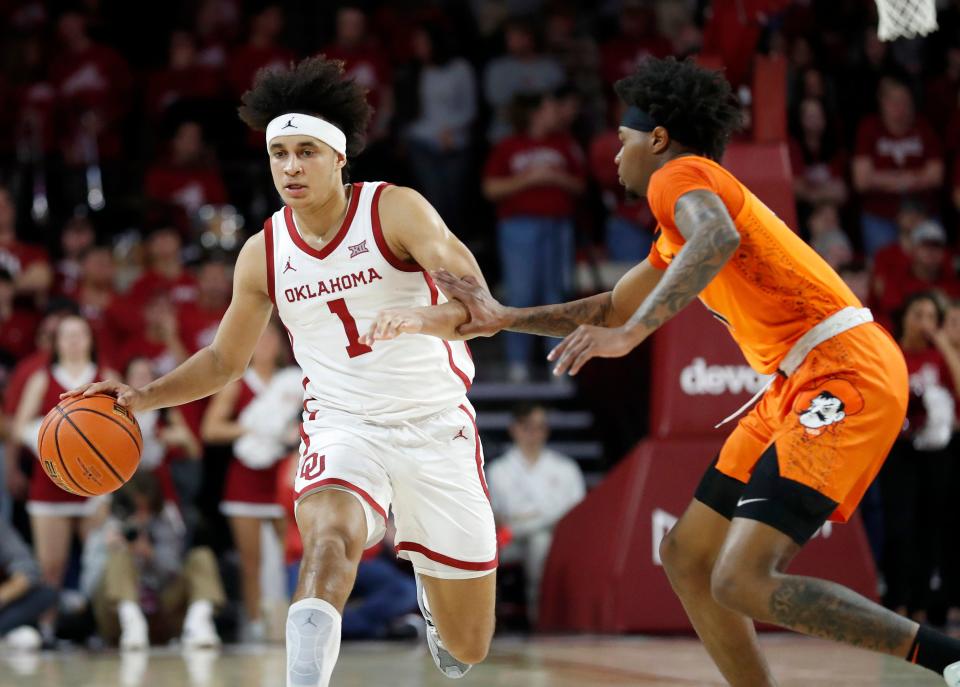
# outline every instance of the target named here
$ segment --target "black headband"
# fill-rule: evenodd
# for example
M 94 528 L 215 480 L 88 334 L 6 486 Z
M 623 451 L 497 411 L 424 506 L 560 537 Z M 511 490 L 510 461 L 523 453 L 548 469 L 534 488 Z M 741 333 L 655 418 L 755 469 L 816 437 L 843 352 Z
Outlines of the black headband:
M 629 106 L 624 113 L 621 122 L 621 126 L 645 132 L 651 132 L 657 125 L 652 116 L 646 112 L 634 106 Z

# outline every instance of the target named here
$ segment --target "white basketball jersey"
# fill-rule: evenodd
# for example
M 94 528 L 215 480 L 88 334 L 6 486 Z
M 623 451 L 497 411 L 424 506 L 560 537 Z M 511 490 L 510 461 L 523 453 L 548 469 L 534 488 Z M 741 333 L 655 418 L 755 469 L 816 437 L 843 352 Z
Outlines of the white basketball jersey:
M 377 206 L 384 182 L 353 183 L 346 216 L 337 234 L 320 251 L 311 247 L 302 239 L 290 207 L 283 207 L 264 226 L 270 294 L 291 339 L 294 355 L 304 374 L 305 412 L 309 417 L 328 412 L 347 412 L 375 422 L 391 423 L 423 417 L 454 407 L 461 401 L 473 380 L 474 367 L 466 342 L 449 342 L 427 335 L 403 335 L 393 340 L 375 342 L 372 349 L 357 340 L 383 309 L 428 306 L 446 301 L 428 274 L 418 266 L 401 260 L 391 252 L 383 236 Z

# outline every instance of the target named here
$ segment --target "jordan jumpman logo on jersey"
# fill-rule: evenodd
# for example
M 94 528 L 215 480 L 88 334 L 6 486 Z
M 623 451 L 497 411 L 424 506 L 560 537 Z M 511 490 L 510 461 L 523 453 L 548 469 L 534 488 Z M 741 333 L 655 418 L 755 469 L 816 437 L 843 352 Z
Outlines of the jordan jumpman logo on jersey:
M 287 262 L 282 273 L 285 274 L 289 271 L 297 271 L 295 267 L 292 266 L 290 257 L 288 257 Z
M 468 437 L 464 434 L 465 426 L 460 428 L 459 432 L 453 437 L 453 441 L 454 440 L 461 438 L 468 441 Z

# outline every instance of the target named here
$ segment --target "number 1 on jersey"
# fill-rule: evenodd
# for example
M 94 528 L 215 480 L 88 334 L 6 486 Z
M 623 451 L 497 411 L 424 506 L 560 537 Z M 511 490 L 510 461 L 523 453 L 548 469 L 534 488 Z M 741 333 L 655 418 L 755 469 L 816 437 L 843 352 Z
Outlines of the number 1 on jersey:
M 329 310 L 338 317 L 343 325 L 348 342 L 346 349 L 350 358 L 354 358 L 372 351 L 371 347 L 360 343 L 358 330 L 356 322 L 354 318 L 350 313 L 343 298 L 329 301 L 327 303 Z

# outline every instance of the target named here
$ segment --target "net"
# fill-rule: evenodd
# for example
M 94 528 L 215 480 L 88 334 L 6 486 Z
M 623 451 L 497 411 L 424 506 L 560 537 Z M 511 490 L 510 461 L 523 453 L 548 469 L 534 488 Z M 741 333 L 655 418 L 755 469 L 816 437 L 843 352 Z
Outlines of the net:
M 937 29 L 937 21 L 935 0 L 876 0 L 879 18 L 878 37 L 885 42 L 899 38 L 911 38 L 928 34 Z

